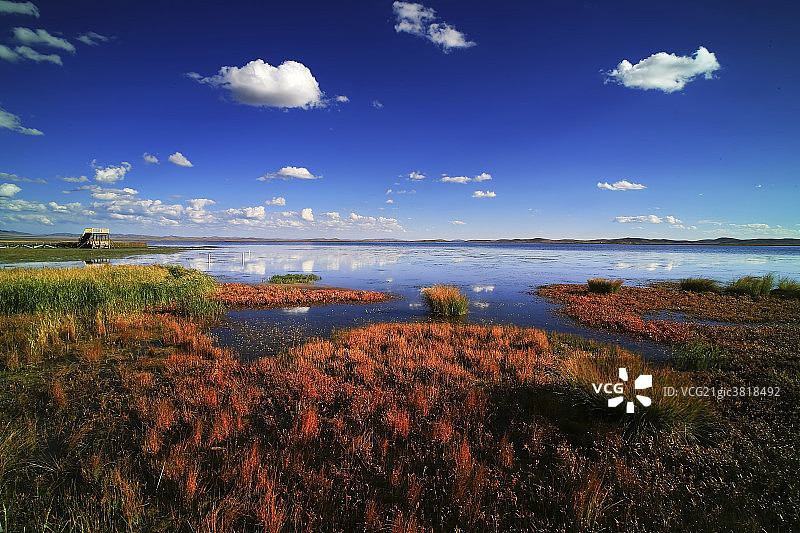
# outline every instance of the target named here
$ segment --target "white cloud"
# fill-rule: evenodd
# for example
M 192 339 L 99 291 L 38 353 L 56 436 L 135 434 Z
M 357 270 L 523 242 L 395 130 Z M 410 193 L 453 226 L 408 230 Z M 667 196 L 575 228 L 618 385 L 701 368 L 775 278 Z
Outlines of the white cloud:
M 4 180 L 17 182 L 38 183 L 47 183 L 44 179 L 40 178 L 30 179 L 32 178 L 22 177 L 15 174 L 11 174 L 4 172 L 0 172 L 0 180 Z
M 42 54 L 27 46 L 18 46 L 13 50 L 6 46 L 0 44 L 0 58 L 4 59 L 11 62 L 18 62 L 21 58 L 39 62 L 45 61 L 59 65 L 63 65 L 60 55 L 54 54 Z
M 395 1 L 392 8 L 396 18 L 395 30 L 399 33 L 403 32 L 422 37 L 442 47 L 445 53 L 457 48 L 469 48 L 477 43 L 468 40 L 464 34 L 445 22 L 436 22 L 437 18 L 434 10 L 417 3 Z
M 301 218 L 304 220 L 312 222 L 314 221 L 314 217 L 311 208 L 303 208 L 301 212 Z
M 285 206 L 286 204 L 286 199 L 283 197 L 274 197 L 270 200 L 265 201 L 265 205 L 274 206 Z
M 440 179 L 441 182 L 452 183 L 465 184 L 470 182 L 471 178 L 464 176 L 450 177 L 452 176 L 445 176 Z
M 682 221 L 672 216 L 659 217 L 651 214 L 652 215 L 632 216 L 620 216 L 613 219 L 614 222 L 623 223 L 651 223 L 655 224 L 660 223 L 677 224 L 681 224 Z
M 83 183 L 89 181 L 88 177 L 84 175 L 77 177 L 62 177 L 61 180 L 65 182 L 76 183 Z
M 19 60 L 19 55 L 15 51 L 8 47 L 0 44 L 0 58 L 11 62 L 15 62 Z
M 11 183 L 4 183 L 0 185 L 0 197 L 5 198 L 10 198 L 17 194 L 22 189 L 16 185 Z
M 31 2 L 15 2 L 4 0 L 0 0 L 0 14 L 30 15 L 39 18 L 39 13 L 38 8 Z
M 382 109 L 384 106 L 381 102 L 377 100 L 373 100 L 372 102 L 372 106 L 377 109 Z
M 477 190 L 479 191 L 475 191 L 472 195 L 473 198 L 492 198 L 496 197 L 496 193 L 492 191 L 483 191 Z
M 247 63 L 244 67 L 227 66 L 221 67 L 218 74 L 210 77 L 203 77 L 193 72 L 188 75 L 201 83 L 229 90 L 235 100 L 246 105 L 285 108 L 302 108 L 307 109 L 324 105 L 322 92 L 317 81 L 307 67 L 299 62 L 287 61 L 276 67 L 259 59 Z
M 12 31 L 14 35 L 14 41 L 23 45 L 40 45 L 64 50 L 74 54 L 75 46 L 65 39 L 51 34 L 46 30 L 42 29 L 32 30 L 28 28 L 20 27 L 15 27 Z
M 664 52 L 660 52 L 640 61 L 635 66 L 626 60 L 621 61 L 615 69 L 607 73 L 607 81 L 614 81 L 627 87 L 647 90 L 655 89 L 670 93 L 680 90 L 697 76 L 702 74 L 705 79 L 712 79 L 715 71 L 721 68 L 714 53 L 710 52 L 704 47 L 700 46 L 693 56 L 678 56 Z
M 444 175 L 440 180 L 441 182 L 450 183 L 464 184 L 472 182 L 481 182 L 489 180 L 492 180 L 492 176 L 489 174 L 484 172 L 472 178 L 465 176 L 455 176 L 455 177 Z
M 346 103 L 350 101 L 348 97 L 344 95 L 339 95 L 335 97 L 335 101 L 343 103 Z
M 176 152 L 168 157 L 169 161 L 176 165 L 184 167 L 193 167 L 193 165 L 181 152 Z
M 394 200 L 392 199 L 388 199 L 384 202 L 388 204 L 393 204 L 394 202 Z
M 116 166 L 111 165 L 104 168 L 95 166 L 95 161 L 93 161 L 92 165 L 95 170 L 95 181 L 105 184 L 113 183 L 124 179 L 126 173 L 132 168 L 129 162 L 123 162 Z
M 295 178 L 298 179 L 307 179 L 311 180 L 316 179 L 321 179 L 323 175 L 316 176 L 311 173 L 307 168 L 303 167 L 286 166 L 280 169 L 279 171 L 257 178 L 258 181 L 265 181 L 268 179 L 280 179 L 287 180 Z
M 610 184 L 607 182 L 598 182 L 596 187 L 603 189 L 614 191 L 631 190 L 639 190 L 647 188 L 644 185 L 630 182 L 626 180 L 622 180 Z
M 19 117 L 0 108 L 0 128 L 10 129 L 10 130 L 27 135 L 43 135 L 43 132 L 37 129 L 24 127 L 21 123 Z
M 462 221 L 458 220 L 451 220 L 450 223 L 454 225 L 466 225 L 466 223 Z
M 147 163 L 155 163 L 155 164 L 159 163 L 159 162 L 158 158 L 154 155 L 144 152 L 142 158 L 143 156 L 143 160 Z
M 213 200 L 204 198 L 200 198 L 198 199 L 194 199 L 186 200 L 186 202 L 190 207 L 191 209 L 198 210 L 204 210 L 208 206 L 214 205 L 217 203 Z
M 426 176 L 419 172 L 413 171 L 408 175 L 409 179 L 413 181 L 417 181 L 425 179 Z
M 97 33 L 92 31 L 79 35 L 76 39 L 83 43 L 91 46 L 95 46 L 102 42 L 109 42 L 110 38 Z

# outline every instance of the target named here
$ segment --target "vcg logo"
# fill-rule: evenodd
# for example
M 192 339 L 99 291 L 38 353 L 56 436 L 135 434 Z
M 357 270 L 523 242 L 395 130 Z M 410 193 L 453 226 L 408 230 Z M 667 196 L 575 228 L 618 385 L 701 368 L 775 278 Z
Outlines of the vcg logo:
M 625 400 L 624 395 L 624 384 L 620 382 L 614 383 L 593 383 L 592 387 L 595 393 L 599 394 L 601 390 L 607 394 L 615 394 L 618 396 L 608 399 L 608 407 L 613 408 L 617 407 Z M 647 389 L 652 387 L 652 375 L 639 375 L 634 382 L 634 390 L 640 390 Z M 645 408 L 651 405 L 651 399 L 647 396 L 636 394 L 635 397 Z M 623 382 L 628 382 L 628 376 L 626 368 L 619 368 L 619 379 Z M 635 405 L 633 401 L 626 401 L 626 413 L 634 413 Z

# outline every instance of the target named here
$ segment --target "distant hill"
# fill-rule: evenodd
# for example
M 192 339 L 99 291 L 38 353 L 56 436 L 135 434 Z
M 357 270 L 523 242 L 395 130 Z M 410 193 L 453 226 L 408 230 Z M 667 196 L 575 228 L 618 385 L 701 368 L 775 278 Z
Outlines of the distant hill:
M 561 239 L 535 238 L 450 240 L 442 239 L 409 240 L 391 239 L 350 239 L 328 238 L 293 239 L 246 237 L 229 237 L 211 236 L 203 237 L 171 236 L 156 236 L 136 234 L 112 234 L 112 239 L 119 241 L 135 241 L 168 242 L 180 241 L 191 242 L 307 242 L 334 243 L 411 243 L 494 244 L 498 243 L 511 244 L 613 244 L 636 245 L 706 245 L 729 246 L 800 246 L 800 239 L 785 238 L 779 239 L 764 238 L 760 239 L 740 239 L 729 237 L 721 237 L 713 239 L 687 240 L 656 239 L 632 237 L 605 239 Z M 0 240 L 77 240 L 80 235 L 71 233 L 57 233 L 41 235 L 5 230 L 0 230 Z

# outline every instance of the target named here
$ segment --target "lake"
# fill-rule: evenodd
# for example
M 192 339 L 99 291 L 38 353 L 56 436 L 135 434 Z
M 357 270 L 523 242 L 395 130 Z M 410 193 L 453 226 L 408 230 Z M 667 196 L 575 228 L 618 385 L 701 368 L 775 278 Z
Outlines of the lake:
M 216 242 L 173 254 L 140 255 L 111 261 L 115 263 L 175 263 L 207 272 L 221 281 L 262 282 L 277 273 L 315 273 L 323 278 L 316 284 L 389 292 L 402 298 L 376 305 L 342 305 L 281 309 L 230 311 L 227 323 L 213 332 L 220 344 L 237 349 L 245 358 L 267 355 L 310 336 L 327 336 L 334 330 L 380 321 L 415 321 L 428 319 L 419 290 L 439 282 L 459 285 L 471 300 L 466 322 L 512 324 L 581 335 L 618 344 L 656 359 L 666 357 L 668 348 L 584 327 L 556 312 L 555 306 L 528 292 L 538 286 L 553 283 L 584 283 L 591 277 L 621 278 L 629 285 L 644 285 L 656 280 L 675 280 L 687 277 L 710 277 L 724 282 L 740 276 L 774 273 L 776 277 L 800 278 L 800 247 L 647 245 L 407 243 L 239 243 Z M 168 243 L 172 246 L 194 245 L 198 243 Z M 65 266 L 77 263 L 58 263 Z

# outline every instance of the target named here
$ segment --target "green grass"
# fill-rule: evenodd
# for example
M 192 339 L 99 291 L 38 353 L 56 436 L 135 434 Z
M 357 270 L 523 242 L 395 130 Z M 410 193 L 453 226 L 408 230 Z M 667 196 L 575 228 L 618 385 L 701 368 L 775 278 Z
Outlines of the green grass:
M 154 254 L 168 254 L 175 253 L 189 249 L 184 247 L 158 246 L 156 247 L 123 247 L 107 249 L 48 248 L 0 248 L 0 265 L 33 262 L 91 261 L 123 258 L 137 255 Z
M 7 315 L 18 313 L 35 314 L 72 314 L 80 316 L 94 315 L 98 312 L 130 312 L 164 307 L 190 315 L 201 314 L 211 310 L 215 305 L 207 300 L 216 285 L 213 279 L 205 274 L 178 266 L 103 265 L 89 268 L 17 268 L 0 270 L 0 313 Z
M 748 276 L 743 277 L 730 282 L 725 288 L 726 293 L 738 295 L 749 295 L 753 297 L 764 296 L 768 296 L 773 288 L 774 282 L 774 276 L 771 274 L 767 274 L 762 277 Z
M 620 292 L 623 280 L 614 280 L 598 278 L 594 278 L 587 281 L 589 292 L 600 294 L 615 294 Z
M 786 298 L 800 298 L 800 282 L 795 281 L 788 278 L 781 278 L 778 283 L 778 288 L 771 293 Z
M 685 291 L 698 292 L 711 292 L 718 293 L 722 291 L 722 287 L 720 287 L 717 281 L 706 278 L 685 278 L 680 280 L 680 289 Z
M 322 279 L 321 277 L 313 274 L 286 274 L 284 275 L 273 275 L 269 280 L 270 283 L 275 284 L 291 284 L 300 283 L 307 284 Z
M 711 403 L 683 395 L 669 396 L 662 395 L 663 387 L 670 386 L 677 390 L 692 384 L 685 376 L 668 368 L 648 365 L 642 358 L 622 351 L 615 353 L 605 351 L 593 354 L 577 352 L 572 354 L 563 362 L 562 374 L 577 405 L 602 418 L 612 420 L 621 425 L 626 434 L 637 437 L 667 435 L 678 442 L 707 444 L 715 439 L 719 427 L 716 413 Z M 625 402 L 615 408 L 608 407 L 608 399 L 614 395 L 602 391 L 596 392 L 594 386 L 603 383 L 624 383 L 618 379 L 618 370 L 623 367 L 627 369 L 629 380 L 625 386 L 624 398 L 636 402 L 634 414 L 626 413 Z M 631 385 L 638 375 L 651 374 L 653 387 L 642 391 L 633 391 Z M 652 403 L 646 408 L 633 399 L 635 394 L 643 394 L 649 397 Z
M 696 371 L 705 371 L 719 368 L 723 365 L 727 358 L 723 349 L 717 346 L 711 346 L 701 342 L 692 342 L 680 345 L 673 346 L 672 357 L 675 367 L 681 370 Z
M 448 285 L 435 285 L 435 286 L 422 289 L 421 293 L 426 304 L 433 315 L 442 316 L 461 316 L 467 313 L 468 305 L 467 296 L 456 287 Z

